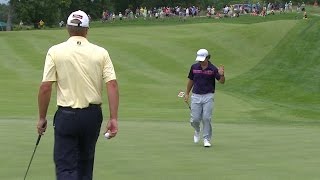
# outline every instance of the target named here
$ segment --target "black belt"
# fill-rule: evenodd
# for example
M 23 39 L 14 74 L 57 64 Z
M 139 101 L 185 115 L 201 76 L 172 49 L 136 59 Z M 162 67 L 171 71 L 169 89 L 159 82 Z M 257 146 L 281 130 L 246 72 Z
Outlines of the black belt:
M 89 106 L 88 107 L 80 108 L 75 108 L 68 106 L 67 107 L 63 106 L 58 106 L 59 109 L 71 110 L 80 109 L 92 108 L 96 108 L 99 107 L 100 109 L 101 105 L 102 104 L 89 104 Z

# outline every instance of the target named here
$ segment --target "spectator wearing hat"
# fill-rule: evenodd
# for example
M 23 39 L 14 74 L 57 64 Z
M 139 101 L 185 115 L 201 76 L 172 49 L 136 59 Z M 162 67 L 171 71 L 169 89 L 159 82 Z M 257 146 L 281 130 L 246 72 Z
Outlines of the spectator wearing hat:
M 109 138 L 114 138 L 118 130 L 118 112 L 119 96 L 116 76 L 112 62 L 108 53 L 105 49 L 89 42 L 86 37 L 88 32 L 89 24 L 89 18 L 85 12 L 79 10 L 71 13 L 67 20 L 67 29 L 70 37 L 67 41 L 53 46 L 48 50 L 45 61 L 42 82 L 39 89 L 38 99 L 39 115 L 39 119 L 37 125 L 38 134 L 42 136 L 47 127 L 47 111 L 50 100 L 52 89 L 52 85 L 56 82 L 57 104 L 57 110 L 55 114 L 53 122 L 54 130 L 54 160 L 57 180 L 92 180 L 96 142 L 100 132 L 101 125 L 103 118 L 101 106 L 102 102 L 102 90 L 105 85 L 109 103 L 110 118 L 103 133 L 109 132 Z
M 201 131 L 200 124 L 202 121 L 202 129 L 203 143 L 204 147 L 210 147 L 211 145 L 210 141 L 212 140 L 212 124 L 211 124 L 214 102 L 215 84 L 216 80 L 222 84 L 226 83 L 225 82 L 224 71 L 224 66 L 217 67 L 211 63 L 210 58 L 211 57 L 206 49 L 201 49 L 197 51 L 196 61 L 198 61 L 192 65 L 189 72 L 185 98 L 185 100 L 187 103 L 192 89 L 191 102 L 191 117 L 190 121 L 191 125 L 194 129 L 194 143 L 198 143 L 201 139 L 200 137 Z
M 123 18 L 123 16 L 121 12 L 119 12 L 119 19 L 122 20 Z

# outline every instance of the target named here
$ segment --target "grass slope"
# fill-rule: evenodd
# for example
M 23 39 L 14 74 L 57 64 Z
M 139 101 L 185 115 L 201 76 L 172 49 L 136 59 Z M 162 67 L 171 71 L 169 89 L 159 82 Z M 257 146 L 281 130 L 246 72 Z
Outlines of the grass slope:
M 282 39 L 253 69 L 230 81 L 230 85 L 226 87 L 230 92 L 239 94 L 240 97 L 244 95 L 252 99 L 261 101 L 268 104 L 272 104 L 276 108 L 288 111 L 286 112 L 300 120 L 310 119 L 319 123 L 320 111 L 320 83 L 318 79 L 320 78 L 320 56 L 319 52 L 320 48 L 319 32 L 320 22 L 317 18 L 313 20 L 301 21 L 288 33 Z M 267 111 L 273 111 L 273 109 L 264 109 Z M 276 120 L 280 120 L 284 118 L 279 118 Z
M 255 180 L 317 179 L 320 175 L 318 171 L 319 153 L 319 80 L 319 50 L 319 20 L 317 16 L 306 21 L 292 19 L 280 20 L 278 15 L 256 23 L 245 23 L 258 20 L 248 16 L 239 20 L 244 23 L 219 23 L 205 22 L 198 24 L 163 24 L 155 26 L 112 26 L 112 28 L 90 28 L 89 40 L 108 49 L 117 70 L 121 96 L 120 115 L 120 131 L 116 139 L 109 141 L 99 138 L 96 151 L 95 176 L 97 180 L 108 178 L 120 180 L 151 179 L 219 179 L 232 180 L 236 179 Z M 13 180 L 22 178 L 26 169 L 36 141 L 35 123 L 37 116 L 37 92 L 41 77 L 44 59 L 47 49 L 54 44 L 64 41 L 67 37 L 65 30 L 56 30 L 48 31 L 40 30 L 0 33 L 1 52 L 0 69 L 1 82 L 0 95 L 0 169 L 1 179 Z M 183 101 L 177 98 L 178 90 L 185 89 L 188 71 L 195 58 L 195 52 L 202 47 L 209 49 L 215 64 L 224 64 L 226 68 L 227 84 L 217 87 L 214 127 L 214 147 L 207 149 L 192 143 L 192 130 L 188 123 L 189 112 Z M 54 169 L 52 161 L 53 137 L 53 130 L 50 125 L 41 141 L 29 172 L 29 179 L 54 179 Z M 53 96 L 49 114 L 52 115 L 55 109 L 55 99 Z M 109 114 L 105 106 L 105 115 Z M 48 116 L 51 125 L 52 116 Z
M 177 96 L 177 92 L 181 89 L 185 89 L 187 77 L 190 66 L 194 61 L 194 53 L 200 48 L 205 47 L 211 51 L 214 64 L 225 64 L 228 78 L 233 78 L 249 70 L 257 64 L 263 57 L 267 55 L 295 24 L 297 21 L 279 21 L 254 24 L 250 25 L 232 24 L 216 24 L 208 23 L 172 26 L 137 27 L 133 29 L 129 27 L 108 28 L 94 28 L 90 29 L 89 39 L 108 49 L 113 60 L 118 74 L 121 94 L 120 116 L 125 119 L 140 119 L 183 120 L 186 116 L 181 116 L 181 112 L 185 112 L 185 105 Z M 0 39 L 4 56 L 1 68 L 1 83 L 7 86 L 0 91 L 4 97 L 2 101 L 6 105 L 1 113 L 2 117 L 34 117 L 36 113 L 36 96 L 41 76 L 44 57 L 47 50 L 51 45 L 65 40 L 67 36 L 64 30 L 56 31 L 33 31 L 8 33 Z M 55 103 L 54 98 L 51 104 L 51 115 L 53 112 Z M 226 103 L 230 107 L 239 105 Z M 275 29 L 278 33 L 274 34 Z

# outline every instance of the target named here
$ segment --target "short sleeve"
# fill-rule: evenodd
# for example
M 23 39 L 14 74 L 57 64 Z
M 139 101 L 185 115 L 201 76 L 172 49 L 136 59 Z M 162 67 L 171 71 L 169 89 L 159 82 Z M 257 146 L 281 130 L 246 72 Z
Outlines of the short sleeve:
M 188 77 L 190 80 L 193 80 L 194 76 L 193 72 L 192 68 L 193 70 L 192 66 L 191 66 Z
M 51 81 L 56 81 L 57 79 L 56 67 L 53 59 L 53 53 L 51 49 L 50 48 L 46 56 L 44 68 L 42 82 Z
M 113 64 L 110 57 L 108 52 L 107 51 L 104 57 L 104 61 L 103 65 L 104 63 L 103 70 L 103 79 L 105 83 L 110 82 L 108 81 L 115 80 L 116 78 L 116 76 Z

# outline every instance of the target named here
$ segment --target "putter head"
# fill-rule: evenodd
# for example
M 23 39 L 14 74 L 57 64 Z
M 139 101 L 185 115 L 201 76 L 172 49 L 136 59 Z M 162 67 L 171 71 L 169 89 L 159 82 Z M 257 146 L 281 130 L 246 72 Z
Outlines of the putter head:
M 185 96 L 185 92 L 181 91 L 178 93 L 178 97 L 183 98 Z

